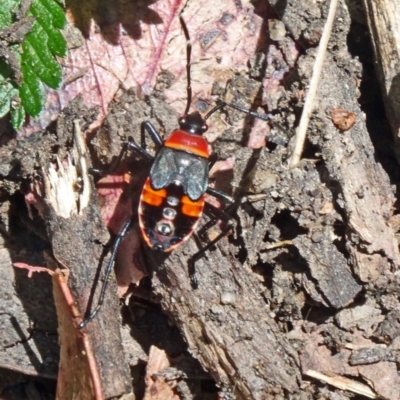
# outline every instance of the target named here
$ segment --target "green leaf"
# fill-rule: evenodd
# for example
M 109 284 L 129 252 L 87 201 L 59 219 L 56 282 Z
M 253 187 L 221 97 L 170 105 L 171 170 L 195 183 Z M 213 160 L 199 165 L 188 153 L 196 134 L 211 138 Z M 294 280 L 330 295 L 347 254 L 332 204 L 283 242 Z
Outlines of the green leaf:
M 13 97 L 17 92 L 17 90 L 8 82 L 4 82 L 0 84 L 0 118 L 1 118 L 7 114 L 10 110 L 11 106 L 11 100 Z
M 47 43 L 49 48 L 51 52 L 54 56 L 65 57 L 67 53 L 67 45 L 65 40 L 60 31 L 54 28 L 53 26 L 49 25 L 41 25 L 42 29 L 46 32 L 48 37 L 48 41 Z
M 47 34 L 36 20 L 31 31 L 26 37 L 22 46 L 23 50 L 21 61 L 32 68 L 32 70 L 37 76 L 41 80 L 50 87 L 54 89 L 58 88 L 61 82 L 62 76 L 61 66 L 56 62 L 47 45 Z
M 61 57 L 65 56 L 67 51 L 66 42 L 64 38 L 58 30 L 64 28 L 66 21 L 65 15 L 60 7 L 52 0 L 36 0 L 32 5 L 30 11 L 33 15 L 37 17 L 37 21 L 42 28 L 47 34 L 48 45 L 53 55 L 57 55 Z
M 27 16 L 32 14 L 36 18 L 31 30 L 26 36 L 23 42 L 9 47 L 20 59 L 23 83 L 17 90 L 17 84 L 13 82 L 9 67 L 0 58 L 0 113 L 6 113 L 11 110 L 12 125 L 16 128 L 21 126 L 25 119 L 25 111 L 32 116 L 37 116 L 43 108 L 45 101 L 45 92 L 43 83 L 54 89 L 59 88 L 62 78 L 62 70 L 54 56 L 64 57 L 67 52 L 66 42 L 59 30 L 67 24 L 63 9 L 59 6 L 64 2 L 57 0 L 33 0 Z M 11 26 L 16 21 L 15 13 L 20 5 L 21 0 L 0 0 L 0 29 Z M 21 103 L 12 100 L 19 94 Z
M 51 19 L 47 23 L 52 26 L 59 29 L 63 29 L 66 24 L 66 18 L 62 9 L 54 0 L 34 0 L 32 4 L 31 9 L 32 14 L 45 21 Z
M 1 0 L 0 13 L 0 29 L 2 29 L 7 27 L 11 25 L 13 21 L 13 14 L 15 10 L 16 10 L 20 3 L 20 0 Z
M 16 90 L 10 82 L 9 78 L 11 71 L 8 65 L 2 60 L 0 60 L 0 118 L 7 114 L 9 112 L 11 105 L 11 100 Z
M 19 92 L 22 104 L 25 109 L 27 113 L 34 117 L 38 115 L 42 109 L 44 105 L 45 99 L 45 91 L 43 85 L 37 77 L 32 71 L 30 67 L 26 65 L 22 65 L 21 69 L 23 73 L 24 79 L 23 85 L 19 88 Z
M 12 125 L 16 131 L 17 130 L 22 127 L 22 125 L 25 120 L 26 116 L 26 113 L 24 108 L 21 104 L 20 107 L 11 110 L 11 119 Z

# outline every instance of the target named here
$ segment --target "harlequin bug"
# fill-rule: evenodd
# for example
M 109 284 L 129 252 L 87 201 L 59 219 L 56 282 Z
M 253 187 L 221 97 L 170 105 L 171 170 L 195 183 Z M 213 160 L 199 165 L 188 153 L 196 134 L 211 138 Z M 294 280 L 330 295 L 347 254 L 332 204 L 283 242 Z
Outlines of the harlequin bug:
M 179 128 L 175 130 L 164 140 L 150 122 L 146 121 L 141 123 L 141 145 L 136 144 L 132 138 L 125 143 L 113 167 L 106 171 L 91 169 L 92 173 L 106 175 L 113 173 L 128 150 L 135 151 L 153 163 L 141 193 L 138 212 L 139 224 L 143 239 L 150 249 L 166 253 L 172 251 L 189 239 L 194 232 L 206 206 L 210 208 L 216 218 L 212 219 L 206 224 L 207 228 L 219 219 L 227 224 L 220 234 L 192 256 L 189 262 L 189 272 L 193 289 L 198 286 L 195 274 L 195 262 L 231 229 L 231 217 L 223 209 L 219 209 L 205 202 L 205 193 L 218 198 L 228 205 L 233 204 L 233 200 L 227 195 L 208 186 L 209 158 L 208 142 L 202 136 L 208 129 L 206 120 L 217 111 L 226 106 L 230 107 L 260 119 L 268 120 L 271 115 L 261 115 L 237 105 L 224 102 L 220 102 L 203 117 L 197 111 L 189 113 L 192 97 L 190 61 L 191 57 L 191 44 L 187 27 L 181 15 L 180 21 L 187 43 L 186 51 L 187 61 L 186 67 L 187 77 L 187 102 L 185 112 L 179 120 Z M 103 303 L 108 280 L 111 273 L 118 247 L 133 223 L 130 218 L 123 226 L 115 240 L 107 267 L 97 306 L 78 326 L 79 330 L 95 317 Z M 145 137 L 147 132 L 158 149 L 155 158 L 147 152 Z

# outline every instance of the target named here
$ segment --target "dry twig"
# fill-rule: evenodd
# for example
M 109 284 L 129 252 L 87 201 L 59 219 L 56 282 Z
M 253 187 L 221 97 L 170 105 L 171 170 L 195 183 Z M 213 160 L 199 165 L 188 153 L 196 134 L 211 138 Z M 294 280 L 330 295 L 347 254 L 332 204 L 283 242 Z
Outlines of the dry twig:
M 317 55 L 315 61 L 313 73 L 308 91 L 299 125 L 297 129 L 293 153 L 289 162 L 290 168 L 294 168 L 298 165 L 304 145 L 307 130 L 311 114 L 314 106 L 314 102 L 319 82 L 327 46 L 330 36 L 338 2 L 337 0 L 331 0 L 328 16 L 319 45 Z

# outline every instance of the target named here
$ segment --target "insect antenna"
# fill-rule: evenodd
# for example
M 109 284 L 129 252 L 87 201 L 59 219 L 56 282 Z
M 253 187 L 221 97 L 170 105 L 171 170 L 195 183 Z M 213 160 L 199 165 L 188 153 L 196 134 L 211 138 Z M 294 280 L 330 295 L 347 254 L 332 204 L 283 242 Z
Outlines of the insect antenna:
M 192 100 L 191 73 L 191 57 L 192 47 L 189 32 L 186 24 L 181 14 L 179 16 L 180 23 L 186 39 L 186 57 L 187 61 L 186 64 L 187 86 L 187 102 L 184 114 L 184 116 L 188 115 Z M 219 103 L 208 112 L 204 118 L 204 121 L 217 111 L 226 106 L 235 109 L 251 116 L 265 121 L 270 120 L 272 114 L 260 114 L 253 111 L 247 109 L 241 106 L 229 103 L 223 101 Z
M 268 119 L 269 121 L 272 116 L 272 114 L 260 114 L 253 111 L 247 109 L 241 106 L 225 102 L 223 102 L 223 101 L 219 103 L 214 107 L 205 115 L 204 120 L 206 120 L 213 114 L 220 109 L 226 106 L 227 106 L 242 112 L 256 118 L 267 121 Z
M 184 114 L 185 115 L 187 115 L 189 111 L 191 104 L 192 98 L 191 75 L 191 53 L 192 47 L 191 43 L 188 29 L 184 20 L 182 16 L 180 14 L 179 18 L 186 40 L 186 63 L 187 85 L 187 101 L 186 108 Z

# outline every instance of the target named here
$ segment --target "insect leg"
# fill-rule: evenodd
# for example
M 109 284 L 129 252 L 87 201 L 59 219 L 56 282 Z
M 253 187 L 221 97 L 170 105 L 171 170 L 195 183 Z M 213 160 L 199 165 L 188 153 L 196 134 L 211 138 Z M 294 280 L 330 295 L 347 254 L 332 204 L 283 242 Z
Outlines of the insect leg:
M 225 221 L 226 226 L 222 230 L 220 234 L 203 247 L 196 253 L 192 256 L 188 262 L 188 269 L 192 287 L 195 289 L 198 287 L 198 281 L 196 276 L 195 263 L 211 248 L 223 237 L 230 231 L 233 225 L 232 222 L 232 217 L 226 212 L 206 202 L 207 211 L 214 215 L 204 226 L 203 229 L 207 230 L 219 220 Z
M 163 141 L 159 133 L 153 125 L 149 121 L 145 121 L 141 123 L 141 146 L 144 151 L 146 151 L 146 147 L 145 134 L 147 130 L 147 132 L 153 141 L 155 145 L 159 148 L 163 145 Z
M 134 138 L 129 137 L 128 141 L 123 143 L 121 151 L 116 160 L 108 169 L 104 170 L 93 168 L 89 169 L 90 173 L 98 175 L 109 175 L 114 173 L 118 167 L 126 153 L 129 151 L 137 152 L 142 156 L 150 161 L 151 161 L 155 158 L 150 154 L 143 148 L 138 145 L 133 139 Z
M 214 207 L 209 203 L 206 203 L 207 210 L 205 210 L 207 214 L 212 214 L 210 220 L 201 227 L 201 232 L 205 232 L 215 224 L 217 219 L 220 219 L 227 223 L 232 218 L 228 215 L 235 203 L 234 200 L 229 196 L 225 193 L 210 187 L 207 187 L 206 192 L 216 198 L 224 202 L 224 207 L 221 209 Z M 199 233 L 199 237 L 204 240 L 203 234 Z M 213 214 L 217 214 L 220 218 L 215 218 L 217 217 Z M 210 212 L 210 207 L 213 207 L 212 212 Z M 226 215 L 220 215 L 221 213 Z
M 132 220 L 130 218 L 123 226 L 115 240 L 112 249 L 110 259 L 107 265 L 104 276 L 104 281 L 103 281 L 98 301 L 97 306 L 93 309 L 87 317 L 85 314 L 85 319 L 78 325 L 78 329 L 82 329 L 87 323 L 93 320 L 99 311 L 103 303 L 108 283 L 113 267 L 116 254 L 119 246 L 129 230 L 132 224 Z M 87 310 L 88 313 L 91 310 Z
M 223 192 L 220 191 L 210 187 L 207 187 L 206 192 L 211 195 L 221 200 L 225 203 L 225 205 L 229 204 L 230 205 L 234 204 L 234 200 L 229 196 Z

